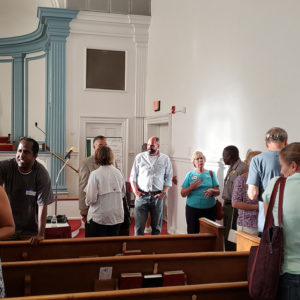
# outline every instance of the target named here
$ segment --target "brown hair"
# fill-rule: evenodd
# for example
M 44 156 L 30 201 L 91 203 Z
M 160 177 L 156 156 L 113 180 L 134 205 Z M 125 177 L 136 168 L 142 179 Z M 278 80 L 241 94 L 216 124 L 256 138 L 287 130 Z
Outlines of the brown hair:
M 280 152 L 280 156 L 282 160 L 286 162 L 287 164 L 291 164 L 294 161 L 299 167 L 300 165 L 300 142 L 295 142 L 290 144 L 289 144 L 283 148 Z
M 284 143 L 287 139 L 288 135 L 286 131 L 283 129 L 278 127 L 274 127 L 270 129 L 269 129 L 267 133 L 266 134 L 266 139 L 265 137 L 266 142 L 270 143 L 272 142 L 277 143 L 279 142 Z
M 252 158 L 257 155 L 263 153 L 260 151 L 248 151 L 247 155 L 246 156 L 245 162 L 249 167 Z
M 97 148 L 95 152 L 95 160 L 97 164 L 102 166 L 106 165 L 110 165 L 113 164 L 114 156 L 114 155 L 111 149 L 107 146 L 103 146 L 98 148 Z

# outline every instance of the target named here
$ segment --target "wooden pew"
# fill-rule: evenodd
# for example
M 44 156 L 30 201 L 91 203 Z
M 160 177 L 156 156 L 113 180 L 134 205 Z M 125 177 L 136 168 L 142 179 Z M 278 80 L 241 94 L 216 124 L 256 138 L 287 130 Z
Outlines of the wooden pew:
M 183 270 L 187 276 L 187 283 L 192 284 L 217 283 L 243 281 L 247 281 L 247 265 L 249 252 L 212 252 L 208 253 L 187 253 L 148 255 L 122 256 L 94 258 L 86 258 L 51 260 L 43 260 L 20 262 L 3 262 L 2 267 L 7 297 L 15 297 L 35 295 L 88 292 L 94 291 L 95 280 L 99 279 L 99 272 L 101 267 L 112 267 L 112 278 L 117 280 L 121 273 L 141 272 L 145 274 L 152 274 L 156 269 L 159 274 L 165 271 L 179 270 Z
M 216 251 L 223 251 L 223 243 L 224 227 L 214 223 L 206 219 L 201 220 L 203 233 L 193 235 L 137 236 L 97 238 L 69 239 L 43 240 L 38 246 L 31 246 L 28 241 L 6 241 L 0 242 L 0 255 L 2 262 L 9 261 L 32 260 L 51 259 L 74 258 L 89 256 L 113 256 L 126 250 L 133 250 L 140 249 L 143 254 L 151 254 L 201 252 Z
M 260 242 L 260 238 L 258 237 L 243 231 L 236 231 L 237 245 L 237 251 L 250 251 L 251 246 L 258 246 Z
M 63 294 L 53 295 L 10 298 L 12 300 L 67 300 L 71 299 L 76 300 L 99 299 L 142 300 L 195 300 L 199 299 L 212 300 L 218 299 L 227 300 L 251 300 L 248 291 L 248 281 L 243 281 L 241 282 L 219 283 L 192 285 L 184 286 L 151 288 L 128 290 L 121 290 L 101 292 L 93 292 L 69 294 Z

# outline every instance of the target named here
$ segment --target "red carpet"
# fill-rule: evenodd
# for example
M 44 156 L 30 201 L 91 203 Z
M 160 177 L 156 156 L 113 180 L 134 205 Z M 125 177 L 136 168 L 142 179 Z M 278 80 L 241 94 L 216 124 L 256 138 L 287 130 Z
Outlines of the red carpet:
M 72 231 L 78 230 L 81 224 L 81 220 L 68 220 L 69 223 L 71 227 L 71 231 L 74 232 Z M 79 233 L 73 238 L 84 238 L 85 236 L 85 232 L 84 228 L 80 228 L 79 231 Z M 163 221 L 162 230 L 161 234 L 164 235 L 168 235 L 167 228 L 167 222 Z M 132 218 L 132 223 L 130 227 L 130 235 L 133 236 L 134 234 L 134 218 Z M 152 234 L 148 233 L 144 235 L 150 235 Z

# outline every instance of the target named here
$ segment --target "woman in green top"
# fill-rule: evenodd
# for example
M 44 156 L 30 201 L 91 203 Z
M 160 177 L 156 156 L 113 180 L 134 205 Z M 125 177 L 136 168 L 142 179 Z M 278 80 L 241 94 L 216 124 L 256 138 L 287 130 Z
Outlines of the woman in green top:
M 181 196 L 183 197 L 187 197 L 186 206 L 186 212 L 187 232 L 190 234 L 195 233 L 199 233 L 200 229 L 198 219 L 201 217 L 205 217 L 214 221 L 216 217 L 216 201 L 214 196 L 218 196 L 220 194 L 219 185 L 216 175 L 214 172 L 206 170 L 204 166 L 206 159 L 202 152 L 196 151 L 192 157 L 192 161 L 195 168 L 194 170 L 187 173 L 185 177 L 184 181 L 182 185 Z
M 279 286 L 277 300 L 300 300 L 300 233 L 299 229 L 300 219 L 300 142 L 296 143 L 291 143 L 281 150 L 279 156 L 281 167 L 281 173 L 287 178 L 284 191 L 283 202 L 282 220 L 283 236 L 284 257 L 282 266 Z M 264 202 L 265 212 L 266 213 L 274 185 L 278 177 L 274 177 L 269 183 L 262 197 Z M 275 225 L 278 225 L 278 194 L 273 209 L 273 213 Z

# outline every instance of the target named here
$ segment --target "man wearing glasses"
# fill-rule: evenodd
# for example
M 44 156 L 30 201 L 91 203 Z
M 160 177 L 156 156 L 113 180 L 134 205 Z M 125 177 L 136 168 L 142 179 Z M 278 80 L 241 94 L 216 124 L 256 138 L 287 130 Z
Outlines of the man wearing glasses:
M 147 151 L 141 153 L 136 156 L 130 175 L 130 181 L 133 192 L 136 196 L 134 213 L 135 221 L 135 235 L 144 235 L 145 225 L 148 217 L 148 213 L 150 211 L 152 235 L 159 235 L 161 231 L 163 215 L 163 199 L 166 195 L 168 190 L 172 185 L 172 169 L 171 162 L 168 156 L 159 151 L 159 137 L 152 137 L 148 140 L 147 147 Z

